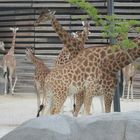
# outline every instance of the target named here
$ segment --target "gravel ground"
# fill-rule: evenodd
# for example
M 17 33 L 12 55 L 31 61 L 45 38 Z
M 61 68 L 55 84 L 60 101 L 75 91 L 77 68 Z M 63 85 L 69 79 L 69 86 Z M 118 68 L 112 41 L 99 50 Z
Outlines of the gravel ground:
M 37 106 L 36 99 L 36 95 L 34 94 L 23 94 L 19 93 L 12 96 L 13 95 L 0 95 L 0 133 L 0 137 L 1 137 L 9 132 L 18 126 L 22 123 L 26 121 L 35 117 L 36 115 Z M 129 100 L 125 100 L 121 101 L 121 110 L 122 112 L 129 111 L 140 111 L 140 100 L 135 100 L 133 101 Z M 93 103 L 94 108 L 93 109 L 93 113 L 101 113 L 102 111 L 102 110 L 99 98 L 94 98 Z M 70 99 L 68 99 L 65 104 L 63 113 L 66 114 L 71 115 L 70 109 L 71 110 L 72 108 L 72 104 Z

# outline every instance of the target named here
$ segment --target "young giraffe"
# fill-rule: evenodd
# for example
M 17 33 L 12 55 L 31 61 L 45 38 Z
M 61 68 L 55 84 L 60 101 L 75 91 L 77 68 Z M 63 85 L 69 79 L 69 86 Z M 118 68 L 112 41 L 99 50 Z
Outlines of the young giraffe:
M 67 97 L 68 96 L 72 94 L 76 94 L 80 91 L 84 91 L 84 100 L 85 114 L 89 114 L 90 113 L 90 109 L 92 98 L 93 96 L 102 95 L 104 96 L 105 104 L 105 110 L 106 112 L 110 112 L 112 100 L 117 80 L 116 77 L 116 73 L 122 68 L 131 63 L 131 61 L 128 56 L 123 50 L 119 49 L 115 51 L 115 54 L 112 50 L 112 46 L 110 45 L 111 46 L 101 47 L 93 47 L 84 49 L 78 54 L 76 58 L 66 64 L 65 66 L 61 67 L 57 67 L 52 70 L 47 76 L 45 79 L 45 81 L 46 99 L 44 103 L 45 107 L 43 111 L 44 114 L 55 114 L 59 113 L 62 106 Z M 128 49 L 128 53 L 132 58 L 134 60 L 139 57 L 140 57 L 140 45 L 139 38 L 137 41 L 138 47 L 132 49 Z
M 0 54 L 6 54 L 5 45 L 3 41 L 0 41 Z
M 34 79 L 34 83 L 37 94 L 37 100 L 38 108 L 38 112 L 37 116 L 38 118 L 41 107 L 43 101 L 41 101 L 41 99 L 43 100 L 44 93 L 44 88 L 45 78 L 50 71 L 50 69 L 44 64 L 43 60 L 39 58 L 34 55 L 32 50 L 30 49 L 26 49 L 26 51 L 25 51 L 27 59 L 34 64 L 35 68 Z
M 13 94 L 15 86 L 17 81 L 16 68 L 16 61 L 14 53 L 15 51 L 15 45 L 16 37 L 16 33 L 18 29 L 19 28 L 10 28 L 11 31 L 12 29 L 13 34 L 12 45 L 10 49 L 7 54 L 3 57 L 3 65 L 5 66 L 3 66 L 5 81 L 5 94 L 7 94 L 7 87 L 8 89 L 7 85 L 8 87 L 7 83 L 9 79 L 10 85 L 10 92 Z M 13 75 L 15 76 L 15 80 L 13 86 L 12 83 L 12 79 Z
M 51 20 L 51 23 L 55 31 L 58 35 L 61 40 L 63 41 L 64 45 L 64 46 L 56 59 L 55 66 L 55 67 L 64 65 L 65 64 L 74 58 L 84 47 L 85 42 L 88 38 L 89 33 L 90 34 L 89 30 L 90 24 L 89 26 L 89 22 L 85 21 L 82 22 L 83 26 L 83 31 L 81 32 L 76 32 L 78 33 L 74 34 L 75 35 L 77 35 L 73 37 L 63 29 L 59 22 L 58 22 L 54 16 L 54 12 L 49 11 L 49 10 L 46 9 L 42 11 L 40 15 L 36 21 L 35 25 L 37 25 L 41 22 L 45 21 L 46 20 Z M 82 103 L 77 100 L 84 94 L 80 93 L 76 95 L 76 101 L 78 105 Z
M 124 98 L 125 87 L 127 83 L 127 88 L 128 86 L 127 91 L 127 99 L 129 99 L 129 93 L 131 96 L 132 101 L 133 99 L 133 79 L 136 73 L 136 69 L 135 62 L 132 63 L 127 66 L 123 68 L 123 93 L 122 98 Z

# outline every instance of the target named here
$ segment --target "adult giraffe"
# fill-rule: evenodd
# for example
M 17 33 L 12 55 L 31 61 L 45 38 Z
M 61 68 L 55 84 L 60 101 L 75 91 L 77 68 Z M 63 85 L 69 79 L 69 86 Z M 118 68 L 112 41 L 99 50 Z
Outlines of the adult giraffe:
M 92 47 L 84 49 L 78 54 L 76 58 L 66 64 L 65 66 L 61 67 L 57 67 L 52 70 L 47 76 L 45 80 L 46 98 L 45 103 L 44 101 L 45 107 L 44 114 L 55 114 L 59 113 L 62 106 L 67 97 L 68 96 L 72 94 L 76 94 L 80 92 L 80 91 L 84 91 L 84 98 L 85 114 L 89 114 L 92 100 L 92 97 L 96 95 L 102 95 L 104 96 L 105 106 L 105 112 L 110 112 L 112 100 L 117 80 L 116 77 L 116 73 L 121 69 L 132 62 L 129 57 L 122 49 L 118 49 L 114 52 L 112 51 L 112 47 L 113 46 L 109 45 L 108 46 L 100 47 Z M 133 48 L 127 50 L 132 59 L 134 60 L 139 57 L 140 57 L 140 43 L 139 39 L 138 39 L 134 41 L 137 43 L 138 47 Z
M 42 11 L 40 15 L 37 19 L 35 23 L 35 25 L 37 25 L 41 22 L 48 20 L 50 20 L 53 27 L 55 31 L 58 35 L 61 40 L 64 44 L 64 46 L 60 52 L 57 58 L 56 59 L 54 68 L 55 67 L 60 67 L 62 66 L 74 58 L 84 47 L 85 42 L 88 38 L 89 33 L 90 34 L 89 30 L 90 24 L 89 26 L 89 22 L 85 21 L 82 22 L 83 26 L 83 31 L 81 32 L 77 32 L 74 37 L 72 36 L 67 32 L 65 30 L 61 25 L 57 19 L 55 18 L 54 13 L 56 12 L 53 12 L 47 9 L 46 9 Z M 76 98 L 77 99 L 84 94 L 79 93 Z M 78 103 L 82 104 L 76 100 L 78 105 Z

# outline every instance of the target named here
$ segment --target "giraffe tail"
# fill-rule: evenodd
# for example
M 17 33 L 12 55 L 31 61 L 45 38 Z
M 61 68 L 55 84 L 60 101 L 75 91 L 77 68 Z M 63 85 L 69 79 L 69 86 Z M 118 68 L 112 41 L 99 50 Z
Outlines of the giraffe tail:
M 41 104 L 37 114 L 37 117 L 39 117 L 40 113 L 42 110 L 44 106 L 42 103 L 42 106 Z
M 76 98 L 75 100 L 76 96 L 75 94 L 74 96 L 74 100 L 73 109 L 73 113 L 75 113 L 76 109 L 76 100 L 75 102 Z
M 7 86 L 7 90 L 6 88 L 8 94 L 9 92 L 9 88 L 10 84 L 9 86 L 10 81 L 9 76 L 9 68 L 7 66 L 5 69 L 4 67 L 4 72 L 3 77 L 7 79 L 7 84 L 6 82 Z
M 6 76 L 9 81 L 9 68 L 8 67 L 4 69 L 4 75 L 3 73 L 4 79 Z

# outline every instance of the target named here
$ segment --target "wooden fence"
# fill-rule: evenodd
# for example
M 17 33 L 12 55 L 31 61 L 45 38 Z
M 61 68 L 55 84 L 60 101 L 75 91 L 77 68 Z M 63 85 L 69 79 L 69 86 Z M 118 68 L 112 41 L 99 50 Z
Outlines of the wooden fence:
M 82 30 L 82 26 L 80 18 L 78 19 L 72 18 L 76 16 L 80 17 L 85 14 L 85 12 L 70 4 L 65 0 L 7 0 L 0 0 L 0 40 L 4 41 L 6 45 L 6 50 L 9 50 L 12 40 L 12 36 L 11 32 L 9 28 L 14 26 L 19 27 L 19 31 L 17 32 L 16 47 L 16 52 L 15 52 L 17 60 L 17 68 L 18 80 L 15 92 L 26 92 L 24 93 L 34 92 L 33 81 L 33 65 L 25 60 L 25 48 L 29 48 L 31 47 L 35 49 L 35 54 L 44 60 L 49 67 L 52 68 L 56 57 L 61 49 L 63 45 L 59 39 L 57 34 L 54 31 L 49 21 L 42 23 L 37 27 L 34 27 L 34 21 L 38 16 L 41 10 L 45 7 L 47 7 L 52 10 L 55 10 L 56 12 L 55 16 L 64 28 L 70 33 L 74 31 L 78 31 Z M 116 0 L 114 4 L 115 6 L 115 12 L 119 18 L 128 19 L 136 19 L 140 20 L 140 3 L 136 0 L 123 0 L 123 2 L 120 0 Z M 89 40 L 86 42 L 86 46 L 101 44 L 107 44 L 108 40 L 101 37 L 102 27 L 95 27 L 94 22 L 90 22 L 91 24 L 91 28 L 90 30 L 92 34 L 89 36 Z M 106 0 L 88 0 L 91 4 L 95 6 L 100 14 L 105 15 L 107 14 L 107 4 Z M 3 78 L 1 76 L 0 81 L 0 92 L 2 92 L 4 88 Z M 1 54 L 0 59 L 3 58 Z M 134 36 L 131 33 L 130 36 Z M 136 89 L 138 89 L 138 85 L 137 87 Z

